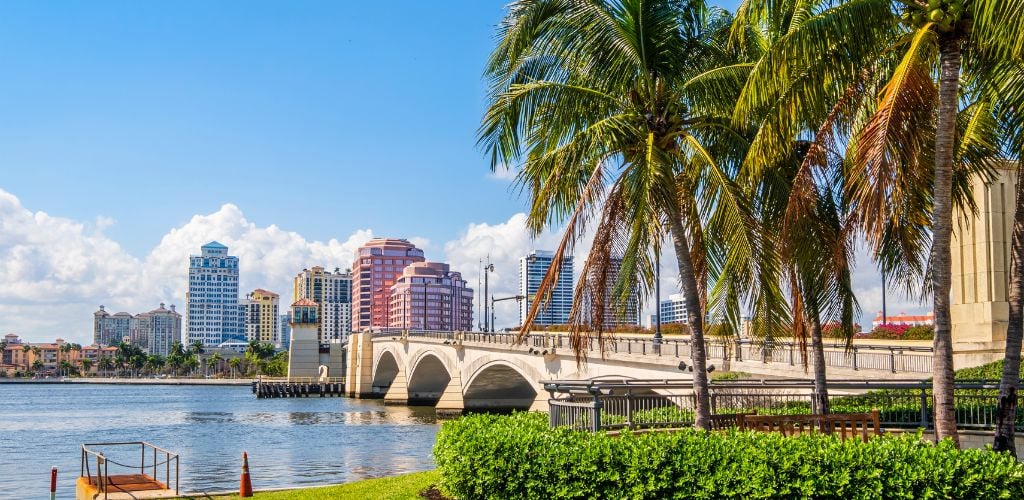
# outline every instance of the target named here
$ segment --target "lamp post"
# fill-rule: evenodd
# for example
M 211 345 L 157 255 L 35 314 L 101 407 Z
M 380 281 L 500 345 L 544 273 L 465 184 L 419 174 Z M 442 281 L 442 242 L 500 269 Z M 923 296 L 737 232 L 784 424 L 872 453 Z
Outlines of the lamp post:
M 655 296 L 656 300 L 655 329 L 653 340 L 654 349 L 659 353 L 663 339 L 661 329 L 660 302 L 660 248 L 659 251 L 656 255 L 655 264 L 656 264 L 655 273 Z
M 483 296 L 484 306 L 484 332 L 491 332 L 494 326 L 489 321 L 490 317 L 489 316 L 490 312 L 487 304 L 489 280 L 489 273 L 495 271 L 494 265 L 489 262 L 489 256 L 488 259 L 488 264 L 484 268 L 484 292 Z

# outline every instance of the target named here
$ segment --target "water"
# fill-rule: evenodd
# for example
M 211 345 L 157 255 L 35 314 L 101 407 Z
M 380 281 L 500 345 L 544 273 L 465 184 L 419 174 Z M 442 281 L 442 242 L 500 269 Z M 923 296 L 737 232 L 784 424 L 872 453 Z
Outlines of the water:
M 432 469 L 431 449 L 439 426 L 430 407 L 384 406 L 380 400 L 359 400 L 344 398 L 318 398 L 256 399 L 248 386 L 160 386 L 71 384 L 0 384 L 0 498 L 23 499 L 48 498 L 50 467 L 59 467 L 58 498 L 74 499 L 74 482 L 80 471 L 80 445 L 87 442 L 146 441 L 179 454 L 182 492 L 237 490 L 242 450 L 247 451 L 254 488 L 288 487 L 341 482 Z M 132 465 L 140 458 L 136 447 L 129 460 Z

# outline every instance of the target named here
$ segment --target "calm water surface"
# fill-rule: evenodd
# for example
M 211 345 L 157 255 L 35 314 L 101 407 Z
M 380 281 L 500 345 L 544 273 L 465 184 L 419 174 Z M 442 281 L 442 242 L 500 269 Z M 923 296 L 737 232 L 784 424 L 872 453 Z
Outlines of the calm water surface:
M 385 407 L 381 401 L 329 398 L 256 399 L 249 387 L 183 386 L 121 386 L 86 384 L 0 384 L 0 498 L 48 498 L 49 475 L 52 465 L 59 468 L 58 498 L 74 499 L 74 483 L 80 469 L 80 445 L 85 442 L 146 441 L 180 454 L 182 491 L 193 492 L 237 489 L 242 450 L 247 451 L 255 489 L 343 482 L 434 468 L 431 453 L 438 427 L 433 408 Z M 131 455 L 132 463 L 139 461 L 137 448 Z

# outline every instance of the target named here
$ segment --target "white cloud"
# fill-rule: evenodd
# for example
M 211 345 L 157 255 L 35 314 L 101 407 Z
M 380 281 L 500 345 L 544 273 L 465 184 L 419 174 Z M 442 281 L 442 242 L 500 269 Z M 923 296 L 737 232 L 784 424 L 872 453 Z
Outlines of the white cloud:
M 226 204 L 214 213 L 194 216 L 184 225 L 170 230 L 144 259 L 134 258 L 102 232 L 114 222 L 107 217 L 98 217 L 92 226 L 26 209 L 14 195 L 0 189 L 0 284 L 0 331 L 17 333 L 32 341 L 44 341 L 59 337 L 85 344 L 91 343 L 93 311 L 102 303 L 111 311 L 143 312 L 154 308 L 161 302 L 178 305 L 181 312 L 187 286 L 187 259 L 205 243 L 215 239 L 229 246 L 231 254 L 240 258 L 240 294 L 258 287 L 280 293 L 283 307 L 290 301 L 293 276 L 306 267 L 320 265 L 345 269 L 352 265 L 355 249 L 374 236 L 370 229 L 356 231 L 344 240 L 308 241 L 298 233 L 284 230 L 275 225 L 261 227 L 247 220 L 238 206 Z
M 493 171 L 488 175 L 492 179 L 506 181 L 514 181 L 519 172 L 518 169 L 510 167 L 504 163 L 495 167 Z

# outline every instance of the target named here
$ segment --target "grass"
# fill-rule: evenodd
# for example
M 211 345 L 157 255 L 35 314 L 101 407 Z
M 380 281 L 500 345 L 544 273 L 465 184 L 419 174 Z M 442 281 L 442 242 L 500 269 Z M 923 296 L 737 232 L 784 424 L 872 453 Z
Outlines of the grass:
M 255 493 L 254 498 L 260 500 L 371 500 L 401 500 L 422 498 L 418 493 L 440 482 L 440 474 L 436 471 L 426 471 L 382 478 L 363 480 L 339 485 Z M 238 499 L 237 495 L 212 497 L 185 497 L 191 500 L 204 500 L 208 499 L 221 500 Z

